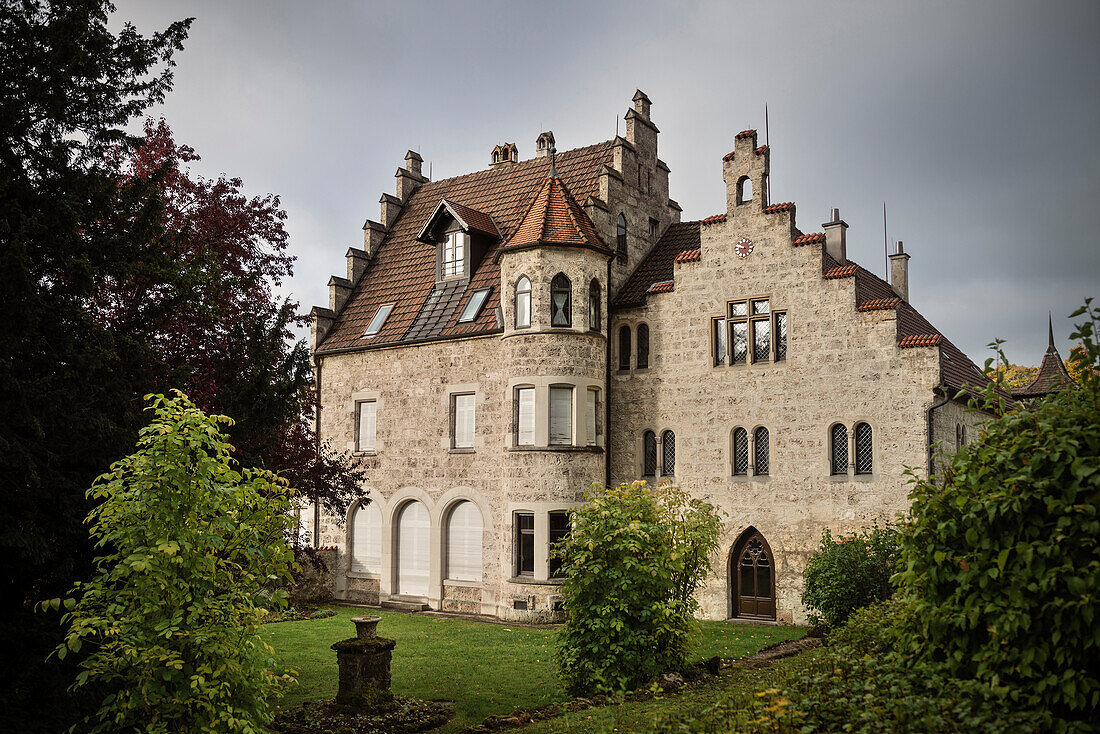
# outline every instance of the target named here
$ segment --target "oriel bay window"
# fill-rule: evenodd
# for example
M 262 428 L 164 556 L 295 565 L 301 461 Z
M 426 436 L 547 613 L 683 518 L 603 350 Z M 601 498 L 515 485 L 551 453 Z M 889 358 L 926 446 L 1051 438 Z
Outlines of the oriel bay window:
M 713 338 L 713 365 L 718 366 L 785 361 L 787 354 L 787 314 L 783 311 L 773 311 L 769 298 L 759 298 L 728 302 L 725 318 L 719 317 L 712 320 Z

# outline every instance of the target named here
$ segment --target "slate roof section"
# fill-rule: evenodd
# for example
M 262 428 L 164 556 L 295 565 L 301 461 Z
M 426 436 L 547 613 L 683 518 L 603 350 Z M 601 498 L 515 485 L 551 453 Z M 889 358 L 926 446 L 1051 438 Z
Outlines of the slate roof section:
M 546 157 L 423 184 L 413 192 L 384 238 L 317 352 L 323 353 L 334 349 L 375 347 L 414 340 L 412 328 L 435 286 L 436 249 L 415 239 L 442 199 L 488 215 L 503 238 L 513 234 L 548 175 L 550 163 Z M 425 338 L 445 338 L 499 333 L 502 329 L 495 315 L 500 302 L 500 274 L 494 257 L 500 243 L 492 243 L 473 273 L 456 307 L 451 309 L 442 327 L 430 330 L 438 336 Z M 577 200 L 599 195 L 598 177 L 604 168 L 613 164 L 612 141 L 558 153 L 555 161 L 562 182 Z M 460 324 L 456 321 L 466 301 L 476 289 L 494 288 L 476 320 Z M 391 302 L 396 305 L 379 334 L 369 340 L 360 339 L 378 306 Z
M 1076 383 L 1069 374 L 1059 353 L 1054 343 L 1052 323 L 1048 316 L 1049 339 L 1048 348 L 1035 379 L 1026 386 L 1012 391 L 1013 397 L 1023 399 L 1039 398 L 1067 387 L 1077 387 Z
M 565 183 L 557 176 L 548 176 L 543 182 L 515 231 L 500 250 L 505 251 L 541 245 L 586 247 L 602 251 L 609 255 L 614 254 L 600 236 L 590 219 L 571 194 Z
M 614 299 L 613 307 L 622 308 L 644 304 L 646 294 L 653 284 L 672 280 L 676 258 L 687 251 L 700 249 L 700 221 L 672 223 L 659 241 L 625 282 Z
M 460 280 L 456 281 L 447 281 L 437 284 L 426 298 L 415 320 L 405 336 L 406 340 L 416 341 L 437 338 L 441 335 L 444 329 L 457 307 L 465 290 L 466 282 Z

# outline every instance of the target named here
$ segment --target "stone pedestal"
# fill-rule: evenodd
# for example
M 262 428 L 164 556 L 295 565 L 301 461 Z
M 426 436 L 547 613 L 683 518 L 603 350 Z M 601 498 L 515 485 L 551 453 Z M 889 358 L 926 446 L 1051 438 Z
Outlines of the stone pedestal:
M 359 709 L 374 709 L 392 702 L 392 696 L 390 692 L 392 651 L 397 644 L 393 639 L 374 637 L 374 629 L 379 618 L 354 618 L 359 636 L 335 643 L 330 647 L 337 652 L 339 671 L 339 685 L 336 700 L 338 704 Z

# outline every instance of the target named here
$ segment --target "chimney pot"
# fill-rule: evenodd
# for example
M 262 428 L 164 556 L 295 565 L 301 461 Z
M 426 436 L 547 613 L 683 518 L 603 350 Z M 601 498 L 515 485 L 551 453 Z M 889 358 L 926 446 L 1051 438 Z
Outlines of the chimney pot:
M 832 208 L 831 213 L 831 217 L 830 222 L 835 223 L 840 221 L 840 213 L 839 208 Z
M 896 244 L 896 254 L 904 254 L 903 243 L 903 242 L 899 240 Z

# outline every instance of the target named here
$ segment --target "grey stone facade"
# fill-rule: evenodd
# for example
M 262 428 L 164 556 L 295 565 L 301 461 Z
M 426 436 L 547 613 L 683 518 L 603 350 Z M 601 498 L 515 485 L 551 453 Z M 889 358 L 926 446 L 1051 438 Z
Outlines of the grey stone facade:
M 498 253 L 499 329 L 492 333 L 410 343 L 327 349 L 325 339 L 354 288 L 370 288 L 372 251 L 389 245 L 373 228 L 367 250 L 349 252 L 348 278 L 337 279 L 329 309 L 316 309 L 312 344 L 320 388 L 320 436 L 335 446 L 356 451 L 356 402 L 373 401 L 377 411 L 374 449 L 356 454 L 369 470 L 369 495 L 381 517 L 377 569 L 355 570 L 357 506 L 344 519 L 323 518 L 316 542 L 339 547 L 337 596 L 370 603 L 412 599 L 435 609 L 516 619 L 551 619 L 560 597 L 547 559 L 553 513 L 571 509 L 592 483 L 633 481 L 646 475 L 643 434 L 676 437 L 673 477 L 658 470 L 652 481 L 670 479 L 717 506 L 726 516 L 722 547 L 700 599 L 706 619 L 738 616 L 734 550 L 749 531 L 763 535 L 773 558 L 775 619 L 802 624 L 801 574 L 825 527 L 842 533 L 907 510 L 907 466 L 926 473 L 929 442 L 944 439 L 953 448 L 958 425 L 973 429 L 978 418 L 950 402 L 927 415 L 944 393 L 943 346 L 902 347 L 909 304 L 881 307 L 861 296 L 861 277 L 822 277 L 829 264 L 846 267 L 842 226 L 827 226 L 825 235 L 806 238 L 795 225 L 795 206 L 766 203 L 769 150 L 757 147 L 755 135 L 740 134 L 723 164 L 728 211 L 697 224 L 698 250 L 675 259 L 669 280 L 633 300 L 621 296 L 660 253 L 659 239 L 679 223 L 679 206 L 669 198 L 668 167 L 657 156 L 657 128 L 650 119 L 650 101 L 639 91 L 627 116 L 626 137 L 612 141 L 610 163 L 594 174 L 597 188 L 579 203 L 604 241 L 617 250 L 617 219 L 627 219 L 626 255 L 611 257 L 597 250 L 547 246 Z M 768 359 L 715 367 L 714 319 L 728 313 L 728 303 L 767 298 L 771 310 L 786 313 L 786 354 L 778 360 L 774 335 Z M 480 579 L 448 579 L 449 517 L 461 502 L 473 503 L 482 522 Z M 422 504 L 428 520 L 426 594 L 403 594 L 398 517 L 414 502 Z M 759 427 L 768 431 L 767 471 L 734 474 L 733 431 L 740 427 L 755 439 Z M 549 392 L 564 386 L 573 388 L 571 446 L 550 445 Z M 476 424 L 472 448 L 452 448 L 452 396 L 474 393 Z M 549 283 L 560 272 L 571 282 L 572 321 L 569 327 L 552 326 Z M 517 389 L 534 388 L 534 444 L 517 443 Z M 830 431 L 838 422 L 847 428 L 850 467 L 836 475 L 830 462 Z M 533 515 L 533 570 L 518 573 L 519 515 Z M 864 422 L 872 429 L 871 471 L 857 474 L 854 428 Z M 521 276 L 531 281 L 531 325 L 516 329 L 514 289 Z M 589 321 L 590 282 L 601 284 L 598 325 Z M 649 332 L 648 366 L 639 366 L 638 332 L 643 323 Z M 398 215 L 393 197 L 383 197 L 383 224 L 390 228 Z M 619 334 L 629 327 L 631 353 L 621 360 Z M 526 161 L 493 169 L 494 176 L 522 169 Z M 597 404 L 594 422 L 587 415 L 590 390 Z M 743 201 L 744 179 L 752 181 L 753 198 Z

